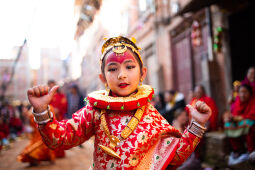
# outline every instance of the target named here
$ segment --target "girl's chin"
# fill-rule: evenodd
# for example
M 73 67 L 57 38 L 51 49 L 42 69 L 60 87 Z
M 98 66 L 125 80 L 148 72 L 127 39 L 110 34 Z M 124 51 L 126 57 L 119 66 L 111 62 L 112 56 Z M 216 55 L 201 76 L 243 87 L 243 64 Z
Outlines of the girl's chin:
M 115 94 L 119 97 L 125 97 L 129 96 L 135 92 L 137 90 L 135 90 L 131 92 L 118 92 L 116 93 L 112 92 Z
M 117 94 L 118 97 L 126 97 L 132 94 L 133 93 L 126 93 L 128 94 L 124 93 L 122 94 Z

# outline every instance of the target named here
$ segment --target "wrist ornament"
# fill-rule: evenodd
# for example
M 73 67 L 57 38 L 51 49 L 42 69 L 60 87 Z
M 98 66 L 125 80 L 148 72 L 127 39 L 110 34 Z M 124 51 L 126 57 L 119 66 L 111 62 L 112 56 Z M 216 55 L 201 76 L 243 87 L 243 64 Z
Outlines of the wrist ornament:
M 204 133 L 205 133 L 206 129 L 205 127 L 196 122 L 197 121 L 192 120 L 191 124 L 188 126 L 187 130 L 191 133 L 200 138 L 202 138 Z
M 51 122 L 53 118 L 53 114 L 50 110 L 48 105 L 48 107 L 47 110 L 44 111 L 40 113 L 35 113 L 33 109 L 32 112 L 33 116 L 34 114 L 34 121 L 38 124 L 40 125 L 48 123 L 50 120 Z

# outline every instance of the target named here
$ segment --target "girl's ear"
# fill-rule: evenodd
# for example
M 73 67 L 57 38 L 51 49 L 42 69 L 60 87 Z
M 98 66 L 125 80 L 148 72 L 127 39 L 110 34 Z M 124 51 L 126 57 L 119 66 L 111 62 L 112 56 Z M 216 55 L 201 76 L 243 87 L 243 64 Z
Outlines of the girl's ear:
M 99 74 L 99 77 L 102 83 L 105 84 L 106 82 L 105 76 L 103 74 Z
M 143 81 L 146 77 L 147 73 L 147 69 L 148 68 L 144 67 L 142 69 L 142 74 L 141 78 Z

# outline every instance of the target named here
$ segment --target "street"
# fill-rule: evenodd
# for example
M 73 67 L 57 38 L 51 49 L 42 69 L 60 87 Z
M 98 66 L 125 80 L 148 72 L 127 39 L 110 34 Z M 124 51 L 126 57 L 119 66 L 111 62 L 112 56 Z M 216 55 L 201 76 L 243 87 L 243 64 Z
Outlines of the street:
M 71 149 L 66 151 L 66 158 L 56 159 L 55 163 L 52 164 L 48 162 L 42 162 L 38 165 L 40 166 L 29 167 L 29 163 L 25 163 L 17 162 L 16 159 L 17 156 L 29 142 L 27 138 L 21 138 L 11 144 L 11 148 L 6 150 L 2 150 L 0 153 L 0 170 L 27 170 L 25 169 L 33 170 L 64 170 L 84 170 L 89 169 L 90 166 L 92 166 L 93 148 L 93 139 L 91 139 L 83 144 L 83 148 L 77 147 Z

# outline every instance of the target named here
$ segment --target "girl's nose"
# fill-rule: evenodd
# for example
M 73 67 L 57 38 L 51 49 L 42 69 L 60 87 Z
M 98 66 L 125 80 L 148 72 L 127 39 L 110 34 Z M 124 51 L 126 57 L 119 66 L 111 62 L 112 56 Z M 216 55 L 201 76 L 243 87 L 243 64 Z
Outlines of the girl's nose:
M 118 79 L 122 79 L 127 78 L 127 75 L 125 71 L 124 70 L 120 70 L 118 77 Z

